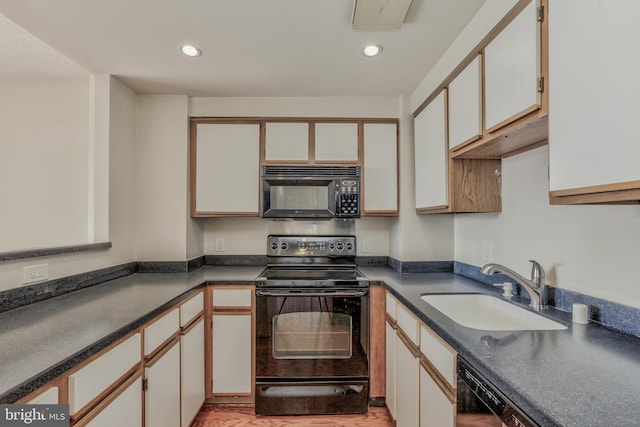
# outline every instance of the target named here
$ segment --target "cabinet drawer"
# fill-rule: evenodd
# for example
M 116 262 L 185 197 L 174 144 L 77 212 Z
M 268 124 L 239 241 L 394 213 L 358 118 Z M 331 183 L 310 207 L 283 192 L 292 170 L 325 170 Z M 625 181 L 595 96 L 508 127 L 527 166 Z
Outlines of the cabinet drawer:
M 55 387 L 51 387 L 37 396 L 27 402 L 27 404 L 59 404 L 59 388 L 54 386 Z
M 397 322 L 398 326 L 405 334 L 416 346 L 420 346 L 420 333 L 419 324 L 417 318 L 411 313 L 402 305 L 398 303 L 397 308 Z
M 213 308 L 226 307 L 244 307 L 251 308 L 252 304 L 253 288 L 233 289 L 227 289 L 213 288 Z
M 140 361 L 141 335 L 137 333 L 79 370 L 73 374 L 69 376 L 69 407 L 70 415 L 74 414 L 112 385 Z
M 204 301 L 203 292 L 198 293 L 198 294 L 182 304 L 180 307 L 180 326 L 182 327 L 186 325 L 193 319 L 203 310 L 204 306 Z
M 144 329 L 144 352 L 145 356 L 151 353 L 175 333 L 179 330 L 180 325 L 179 316 L 179 309 L 175 308 L 155 321 L 150 325 Z
M 391 294 L 387 292 L 386 295 L 386 312 L 392 319 L 397 320 L 397 301 Z
M 421 326 L 420 349 L 422 353 L 447 381 L 453 387 L 455 387 L 456 353 L 445 344 L 441 340 L 434 332 L 424 326 Z

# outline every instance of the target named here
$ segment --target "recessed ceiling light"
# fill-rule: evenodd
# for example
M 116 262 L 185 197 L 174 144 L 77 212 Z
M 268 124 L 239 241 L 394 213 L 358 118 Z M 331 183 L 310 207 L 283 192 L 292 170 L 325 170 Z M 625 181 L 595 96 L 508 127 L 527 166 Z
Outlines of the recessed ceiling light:
M 196 57 L 201 55 L 202 53 L 200 49 L 192 45 L 183 45 L 181 48 L 182 53 L 185 55 L 192 57 Z
M 368 45 L 363 49 L 362 53 L 364 56 L 371 57 L 376 56 L 382 52 L 382 47 L 378 45 Z

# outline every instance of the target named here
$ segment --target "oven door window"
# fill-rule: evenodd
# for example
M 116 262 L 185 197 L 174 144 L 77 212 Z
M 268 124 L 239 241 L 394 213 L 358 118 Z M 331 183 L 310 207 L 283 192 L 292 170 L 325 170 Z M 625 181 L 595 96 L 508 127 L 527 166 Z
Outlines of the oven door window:
M 327 358 L 331 359 L 350 358 L 352 354 L 352 316 L 348 314 L 325 312 L 303 311 L 275 315 L 272 319 L 273 358 L 278 359 L 323 359 Z

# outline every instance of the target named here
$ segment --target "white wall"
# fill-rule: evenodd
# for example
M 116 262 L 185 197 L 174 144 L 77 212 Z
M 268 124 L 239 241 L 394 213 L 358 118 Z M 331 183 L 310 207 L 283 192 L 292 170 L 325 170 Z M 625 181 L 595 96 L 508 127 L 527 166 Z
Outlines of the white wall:
M 88 243 L 88 191 L 89 83 L 88 78 L 75 80 L 0 81 L 0 190 L 0 252 L 25 249 Z
M 537 259 L 546 270 L 548 283 L 563 288 L 640 308 L 640 289 L 637 278 L 637 267 L 640 256 L 640 207 L 627 205 L 605 206 L 582 205 L 578 206 L 550 206 L 548 199 L 548 147 L 542 147 L 514 157 L 503 159 L 502 210 L 501 214 L 457 215 L 455 221 L 455 260 L 481 267 L 486 261 L 483 256 L 485 241 L 493 247 L 491 261 L 507 265 L 525 276 L 529 276 L 530 266 L 529 259 Z
M 116 79 L 111 77 L 110 81 L 109 111 L 110 158 L 109 207 L 109 222 L 110 240 L 114 243 L 111 249 L 12 261 L 0 262 L 0 291 L 20 286 L 22 282 L 22 269 L 26 266 L 40 264 L 49 264 L 49 280 L 134 261 L 135 235 L 135 204 L 136 196 L 133 182 L 135 163 L 136 95 Z M 79 151 L 84 153 L 82 161 L 86 167 L 89 142 L 88 119 L 83 126 L 86 132 L 83 136 Z M 50 166 L 57 170 L 69 167 L 67 157 L 50 156 Z M 45 149 L 52 143 L 50 139 L 41 138 L 31 141 L 34 145 L 34 150 Z M 13 224 L 13 226 L 37 227 L 30 221 L 23 218 Z M 89 107 L 87 94 L 82 108 L 88 118 Z M 51 107 L 47 114 L 53 114 L 63 103 Z M 39 177 L 43 180 L 55 180 L 55 174 Z M 31 120 L 31 127 L 38 127 L 40 122 Z M 86 177 L 80 182 L 86 188 L 88 181 Z M 21 185 L 18 180 L 12 179 L 18 189 Z M 0 227 L 5 225 L 4 217 L 1 219 Z M 59 246 L 63 242 L 54 242 L 52 246 Z M 33 118 L 32 110 L 28 110 L 29 117 Z M 52 82 L 53 87 L 61 82 Z M 77 124 L 70 125 L 73 130 Z M 47 130 L 36 129 L 42 133 Z M 84 231 L 86 237 L 86 221 Z
M 188 187 L 188 96 L 172 95 L 140 95 L 138 99 L 138 121 L 135 166 L 136 170 L 137 226 L 137 249 L 136 258 L 140 261 L 180 261 L 187 259 L 187 240 L 189 215 L 187 209 Z M 190 245 L 190 253 L 198 251 Z

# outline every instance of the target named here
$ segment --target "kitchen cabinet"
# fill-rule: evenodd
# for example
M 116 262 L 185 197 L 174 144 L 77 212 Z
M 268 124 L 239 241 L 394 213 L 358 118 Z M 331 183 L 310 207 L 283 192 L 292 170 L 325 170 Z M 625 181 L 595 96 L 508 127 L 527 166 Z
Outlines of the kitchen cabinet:
M 233 287 L 229 286 L 218 286 L 212 288 L 212 319 L 211 342 L 212 349 L 211 372 L 211 396 L 242 396 L 249 397 L 253 396 L 254 382 L 254 344 L 255 340 L 254 323 L 254 286 Z
M 364 142 L 363 177 L 364 204 L 363 215 L 388 215 L 392 216 L 398 214 L 398 140 L 397 121 L 387 123 L 363 123 Z
M 190 161 L 191 165 L 191 216 L 258 216 L 260 195 L 259 190 L 260 143 L 261 125 L 260 121 L 239 121 L 227 122 L 210 119 L 193 119 L 191 123 Z
M 497 159 L 514 155 L 547 144 L 549 100 L 548 43 L 547 0 L 519 0 L 510 11 L 469 53 L 434 90 L 416 110 L 414 116 L 419 114 L 443 90 L 448 89 L 448 120 L 450 156 L 454 159 Z M 452 171 L 471 166 L 461 163 L 450 165 Z M 500 211 L 494 206 L 488 211 Z M 473 208 L 462 211 L 474 212 Z
M 455 386 L 456 382 L 456 352 L 449 346 L 436 334 L 424 325 L 420 325 L 420 427 L 453 427 L 455 422 L 456 404 Z
M 420 214 L 437 213 L 499 212 L 501 208 L 500 183 L 501 165 L 500 159 L 458 159 L 449 156 L 447 137 L 447 93 L 446 89 L 441 92 L 414 117 L 416 212 Z
M 540 75 L 540 65 L 538 49 L 540 32 L 537 14 L 537 6 L 536 1 L 532 1 L 484 48 L 485 86 L 485 120 L 488 133 L 503 127 L 517 119 L 541 108 L 541 98 L 538 89 L 538 79 Z
M 396 379 L 397 375 L 396 371 L 397 361 L 396 363 L 397 329 L 397 317 L 396 313 L 397 301 L 387 291 L 386 296 L 386 311 L 385 334 L 385 366 L 386 370 L 385 375 L 385 399 L 387 407 L 393 419 L 396 419 L 396 389 L 397 383 Z
M 146 325 L 143 330 L 143 346 L 145 361 L 144 378 L 145 427 L 174 427 L 180 425 L 180 339 L 180 320 L 179 307 L 174 307 Z
M 271 162 L 278 163 L 308 163 L 310 153 L 309 146 L 309 123 L 305 122 L 267 122 L 265 126 L 265 163 Z
M 357 163 L 359 159 L 358 128 L 358 124 L 354 122 L 315 122 L 315 161 L 321 163 Z
M 139 373 L 132 377 L 121 386 L 108 398 L 104 400 L 95 408 L 73 426 L 76 427 L 110 427 L 114 426 L 129 427 L 138 427 L 142 426 L 143 411 L 142 392 L 142 379 Z
M 176 337 L 166 345 L 152 358 L 145 365 L 145 391 L 144 395 L 145 411 L 145 427 L 175 427 L 181 425 L 180 390 L 180 340 Z
M 139 369 L 141 360 L 141 333 L 135 333 L 98 356 L 72 373 L 68 377 L 68 396 L 70 417 L 74 420 L 81 418 L 86 412 L 107 396 L 123 381 Z
M 418 320 L 403 306 L 397 305 L 397 319 L 396 360 L 396 423 L 397 427 L 410 427 L 417 426 L 420 418 L 419 409 L 419 376 L 420 362 L 418 349 L 419 345 Z
M 637 23 L 640 16 L 640 3 L 631 0 L 607 2 L 591 0 L 569 0 L 550 3 L 549 40 L 549 73 L 554 82 L 550 93 L 549 154 L 550 200 L 552 204 L 611 203 L 640 203 L 640 129 L 635 122 L 640 113 L 637 96 L 640 91 L 640 81 L 637 76 L 640 60 L 635 52 L 640 41 Z
M 180 345 L 180 373 L 181 385 L 180 389 L 181 427 L 188 427 L 197 415 L 205 399 L 205 331 L 203 311 L 204 307 L 204 295 L 202 291 L 180 305 L 180 324 L 181 328 Z
M 35 395 L 30 395 L 24 403 L 29 404 L 59 404 L 59 386 L 42 387 Z
M 418 212 L 430 209 L 447 209 L 449 204 L 448 193 L 448 152 L 446 126 L 446 90 L 443 90 L 414 118 L 415 166 L 415 190 L 416 208 Z
M 482 55 L 477 55 L 473 61 L 467 65 L 464 69 L 448 86 L 448 107 L 449 119 L 448 123 L 449 137 L 449 149 L 454 150 L 480 139 L 482 134 Z

